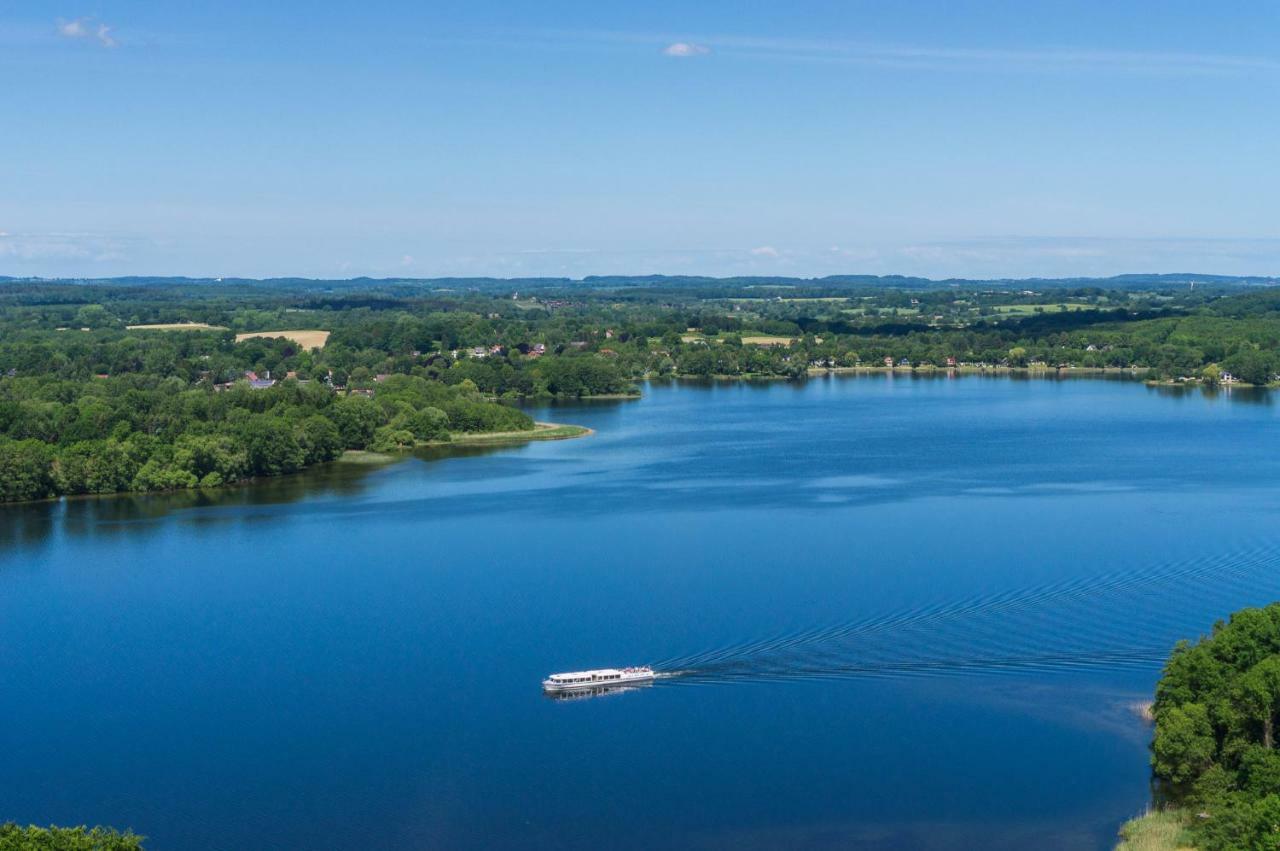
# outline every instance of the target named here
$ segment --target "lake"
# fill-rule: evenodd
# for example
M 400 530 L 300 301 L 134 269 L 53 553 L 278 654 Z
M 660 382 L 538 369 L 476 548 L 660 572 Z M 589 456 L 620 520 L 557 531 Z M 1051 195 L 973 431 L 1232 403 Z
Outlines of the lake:
M 595 428 L 593 437 L 496 449 L 434 450 L 387 466 L 338 463 L 288 479 L 212 493 L 75 500 L 0 508 L 0 821 L 132 826 L 156 849 L 299 848 L 776 848 L 1110 848 L 1118 825 L 1148 802 L 1147 729 L 1132 705 L 1149 698 L 1167 649 L 1236 609 L 1279 597 L 1277 408 L 1266 393 L 1185 393 L 1123 381 L 875 376 L 789 383 L 647 384 L 642 400 L 554 406 L 535 415 Z M 538 681 L 552 671 L 654 662 L 684 675 L 630 691 L 568 701 L 543 697 Z

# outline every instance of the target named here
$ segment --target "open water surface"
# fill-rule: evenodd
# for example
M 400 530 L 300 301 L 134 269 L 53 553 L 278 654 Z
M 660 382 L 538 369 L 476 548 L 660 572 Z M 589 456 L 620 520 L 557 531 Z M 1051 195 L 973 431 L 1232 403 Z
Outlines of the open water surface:
M 497 449 L 434 451 L 390 465 L 337 464 L 299 476 L 208 494 L 86 499 L 0 508 L 0 821 L 113 824 L 148 834 L 150 849 L 308 848 L 1110 848 L 1118 824 L 1148 801 L 1147 730 L 1130 706 L 1148 698 L 1169 647 L 1238 608 L 1280 598 L 1280 468 L 1276 407 L 1266 393 L 1181 393 L 1125 382 L 871 376 L 789 383 L 651 384 L 641 401 L 563 405 L 536 415 L 596 428 L 594 437 Z M 537 683 L 551 671 L 652 662 L 684 675 L 631 691 L 571 701 L 543 698 Z

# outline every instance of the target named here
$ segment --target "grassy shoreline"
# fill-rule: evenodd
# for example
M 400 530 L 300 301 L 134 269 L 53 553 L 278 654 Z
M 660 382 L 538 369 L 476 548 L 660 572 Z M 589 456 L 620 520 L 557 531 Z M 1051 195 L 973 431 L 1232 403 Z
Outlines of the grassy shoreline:
M 1195 851 L 1187 826 L 1188 820 L 1186 812 L 1175 809 L 1150 811 L 1125 823 L 1119 833 L 1121 839 L 1115 851 Z
M 577 425 L 537 422 L 534 429 L 530 431 L 520 431 L 477 433 L 454 433 L 450 441 L 434 441 L 423 444 L 433 446 L 476 445 L 522 442 L 542 440 L 562 440 L 588 436 L 594 434 L 594 430 Z
M 418 441 L 416 448 L 444 448 L 461 446 L 502 445 L 536 441 L 566 440 L 593 435 L 595 430 L 578 425 L 542 422 L 536 422 L 533 430 L 479 433 L 454 433 L 449 441 Z M 401 457 L 411 448 L 398 452 L 378 452 L 367 450 L 346 450 L 337 461 L 342 463 L 373 464 L 386 463 Z

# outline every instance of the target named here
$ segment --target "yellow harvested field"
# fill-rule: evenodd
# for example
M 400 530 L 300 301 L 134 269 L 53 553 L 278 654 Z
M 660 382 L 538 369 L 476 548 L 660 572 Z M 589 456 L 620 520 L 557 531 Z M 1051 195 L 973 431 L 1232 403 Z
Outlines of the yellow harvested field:
M 324 347 L 331 332 L 324 330 L 272 330 L 237 334 L 235 339 L 237 343 L 249 339 L 262 337 L 269 338 L 286 338 L 295 342 L 307 349 Z
M 742 336 L 742 342 L 746 345 L 771 346 L 790 346 L 794 341 L 793 337 L 766 335 L 754 335 L 752 336 Z
M 164 331 L 181 330 L 227 330 L 226 326 L 217 326 L 204 323 L 187 322 L 185 323 L 169 323 L 128 325 L 127 330 L 160 330 Z

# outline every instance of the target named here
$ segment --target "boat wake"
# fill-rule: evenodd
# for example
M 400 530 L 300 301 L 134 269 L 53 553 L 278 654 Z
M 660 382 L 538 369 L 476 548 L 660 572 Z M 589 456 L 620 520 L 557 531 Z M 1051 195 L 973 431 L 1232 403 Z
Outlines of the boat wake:
M 668 658 L 652 663 L 661 678 L 683 684 L 747 681 L 781 681 L 883 677 L 1000 675 L 1098 669 L 1155 668 L 1167 657 L 1175 641 L 1200 634 L 1223 612 L 1272 601 L 1280 592 L 1280 548 L 1268 542 L 1204 558 L 1189 559 L 943 603 Z

